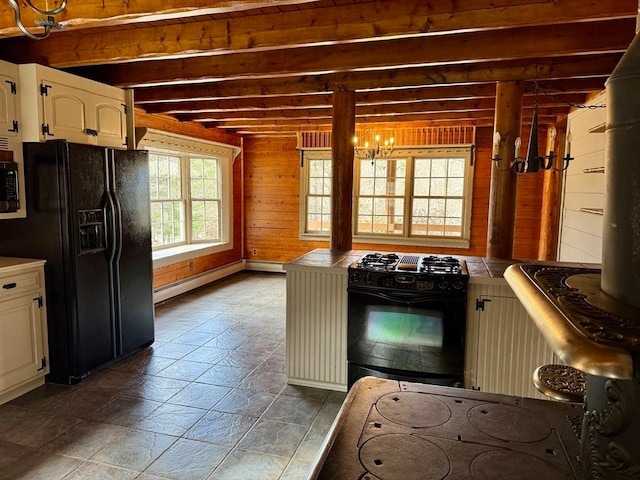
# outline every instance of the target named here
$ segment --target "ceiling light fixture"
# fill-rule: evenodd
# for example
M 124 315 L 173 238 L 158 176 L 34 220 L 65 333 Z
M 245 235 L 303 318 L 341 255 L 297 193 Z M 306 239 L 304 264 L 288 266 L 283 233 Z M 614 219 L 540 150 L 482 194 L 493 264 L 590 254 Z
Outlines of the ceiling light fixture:
M 383 157 L 390 155 L 393 151 L 394 147 L 394 139 L 392 136 L 381 144 L 381 138 L 379 134 L 376 134 L 372 129 L 365 132 L 365 138 L 371 139 L 371 143 L 369 140 L 365 140 L 364 145 L 360 146 L 358 145 L 359 140 L 356 135 L 353 140 L 355 155 L 360 158 L 368 158 L 373 162 L 376 156 Z
M 16 24 L 22 33 L 28 37 L 35 40 L 40 40 L 48 37 L 52 30 L 61 30 L 65 29 L 65 26 L 56 21 L 54 16 L 63 12 L 66 8 L 67 4 L 67 0 L 63 0 L 59 6 L 50 10 L 42 9 L 39 8 L 34 5 L 31 0 L 24 0 L 29 7 L 37 13 L 46 17 L 47 18 L 35 20 L 35 24 L 44 28 L 44 32 L 40 34 L 33 34 L 26 28 L 22 22 L 20 7 L 17 0 L 7 0 L 14 11 Z
M 574 159 L 570 156 L 571 150 L 571 132 L 567 134 L 566 156 L 560 159 L 554 154 L 553 149 L 557 132 L 555 127 L 551 127 L 548 132 L 550 149 L 548 155 L 542 157 L 538 153 L 538 93 L 539 89 L 536 82 L 535 93 L 534 106 L 529 143 L 526 157 L 520 156 L 521 138 L 517 137 L 515 140 L 515 152 L 514 159 L 510 164 L 508 168 L 502 168 L 498 165 L 501 159 L 499 155 L 501 136 L 499 132 L 495 132 L 494 137 L 492 156 L 492 160 L 500 171 L 508 171 L 511 167 L 517 174 L 538 172 L 540 169 L 547 170 L 553 169 L 557 171 L 564 171 L 569 167 L 570 161 Z

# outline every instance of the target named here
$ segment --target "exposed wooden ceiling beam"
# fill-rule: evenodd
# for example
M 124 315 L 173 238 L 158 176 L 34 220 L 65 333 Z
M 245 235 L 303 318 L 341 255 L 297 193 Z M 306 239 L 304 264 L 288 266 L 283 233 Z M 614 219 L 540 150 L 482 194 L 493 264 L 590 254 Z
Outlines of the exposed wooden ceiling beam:
M 495 2 L 495 0 L 470 1 L 451 6 L 451 1 L 416 2 L 412 0 L 396 0 L 392 2 L 375 2 L 325 7 L 262 15 L 257 23 L 254 17 L 219 18 L 203 17 L 194 22 L 167 24 L 150 23 L 129 25 L 118 31 L 98 29 L 87 30 L 80 37 L 73 30 L 52 35 L 45 44 L 18 37 L 7 45 L 9 52 L 8 58 L 19 55 L 22 62 L 36 62 L 58 67 L 65 67 L 133 61 L 144 59 L 219 53 L 321 44 L 329 41 L 333 44 L 394 36 L 405 37 L 417 35 L 504 27 L 504 18 L 509 18 L 512 27 L 567 23 L 593 18 L 635 18 L 637 5 L 633 0 L 589 2 L 582 0 L 528 0 Z M 262 2 L 243 2 L 248 5 Z
M 247 96 L 291 95 L 305 93 L 331 92 L 338 88 L 349 88 L 354 90 L 416 86 L 421 86 L 538 79 L 543 80 L 575 77 L 608 76 L 622 56 L 618 53 L 554 58 L 540 58 L 499 62 L 476 63 L 430 67 L 419 67 L 367 72 L 338 73 L 323 75 L 314 75 L 269 79 L 247 79 L 135 89 L 136 102 L 140 104 L 181 99 L 202 99 Z
M 144 62 L 72 69 L 76 73 L 121 87 L 169 84 L 218 79 L 269 78 L 280 76 L 307 74 L 317 75 L 326 72 L 364 72 L 376 69 L 390 69 L 411 66 L 447 66 L 458 63 L 474 63 L 598 53 L 624 52 L 635 35 L 635 19 L 620 19 L 596 23 L 588 22 L 564 25 L 560 28 L 548 26 L 463 33 L 452 35 L 405 39 L 383 40 L 377 42 L 319 46 L 214 56 L 202 56 L 158 62 Z
M 361 116 L 420 113 L 488 110 L 494 108 L 495 102 L 494 98 L 472 98 L 474 99 L 440 100 L 427 100 L 398 104 L 384 102 L 376 104 L 356 105 L 356 114 Z M 225 119 L 274 119 L 297 118 L 331 118 L 333 110 L 331 105 L 322 107 L 303 109 L 289 109 L 285 108 L 257 110 L 222 110 L 215 112 L 187 113 L 175 114 L 176 118 L 185 121 L 221 121 Z M 585 102 L 585 94 L 571 94 L 569 95 L 557 95 L 553 97 L 539 96 L 537 100 L 541 108 L 553 106 L 563 107 L 567 113 L 571 105 Z M 536 100 L 532 95 L 524 99 L 523 104 L 524 108 L 532 108 Z
M 287 95 L 289 96 L 223 98 L 211 100 L 162 102 L 145 105 L 145 110 L 149 113 L 188 113 L 292 108 L 302 109 L 314 107 L 331 106 L 333 101 L 332 94 L 311 94 L 307 95 Z M 468 85 L 445 85 L 420 88 L 391 89 L 385 90 L 356 92 L 356 105 L 408 103 L 417 101 L 483 98 L 495 98 L 495 83 L 480 83 Z M 541 88 L 550 93 L 583 93 L 602 91 L 605 77 L 603 77 L 585 78 L 562 82 L 556 81 L 541 82 Z M 525 87 L 525 94 L 533 95 L 535 89 L 533 82 L 526 82 Z
M 234 12 L 260 8 L 297 5 L 308 3 L 313 3 L 317 0 L 173 0 L 168 4 L 151 0 L 124 1 L 114 0 L 81 0 L 83 1 L 70 1 L 65 11 L 55 18 L 70 30 L 91 27 L 127 24 L 146 21 L 163 21 L 188 17 L 196 15 L 207 15 Z M 13 11 L 7 2 L 1 2 L 0 7 L 0 38 L 21 34 L 15 24 Z M 41 17 L 21 2 L 17 2 L 23 7 L 21 11 L 24 25 L 29 26 L 34 25 L 34 21 Z M 50 3 L 47 8 L 54 8 L 60 5 L 62 1 L 56 1 L 53 7 Z M 43 9 L 43 4 L 35 2 L 36 6 Z
M 374 124 L 378 123 L 424 121 L 445 121 L 456 120 L 460 122 L 465 122 L 469 120 L 484 121 L 486 125 L 493 125 L 494 109 L 465 112 L 437 112 L 409 114 L 366 116 L 357 115 L 355 123 L 367 123 Z M 318 118 L 300 119 L 272 119 L 258 120 L 254 119 L 228 120 L 220 122 L 201 122 L 204 126 L 221 128 L 246 129 L 257 127 L 287 126 L 297 128 L 325 125 L 331 126 L 331 116 Z M 540 124 L 554 124 L 557 118 L 566 114 L 566 108 L 552 108 L 539 109 L 538 120 Z M 531 116 L 525 114 L 523 120 L 525 124 L 530 122 Z

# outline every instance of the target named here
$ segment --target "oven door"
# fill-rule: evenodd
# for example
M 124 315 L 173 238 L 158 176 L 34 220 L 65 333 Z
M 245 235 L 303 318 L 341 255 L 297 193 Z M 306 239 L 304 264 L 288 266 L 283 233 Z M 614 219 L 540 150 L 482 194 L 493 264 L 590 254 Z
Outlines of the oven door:
M 446 385 L 462 384 L 464 368 L 464 345 L 466 325 L 466 292 L 452 294 L 444 293 L 386 290 L 369 288 L 350 287 L 348 293 L 348 338 L 349 386 L 362 376 L 371 375 L 388 378 Z

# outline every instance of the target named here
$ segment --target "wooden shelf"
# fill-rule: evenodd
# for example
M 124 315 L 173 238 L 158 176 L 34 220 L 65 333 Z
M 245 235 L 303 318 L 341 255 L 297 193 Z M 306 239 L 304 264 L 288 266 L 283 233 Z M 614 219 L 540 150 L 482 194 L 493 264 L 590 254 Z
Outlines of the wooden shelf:
M 596 215 L 603 215 L 603 209 L 601 208 L 580 208 L 580 211 L 586 213 L 588 213 Z
M 600 167 L 589 168 L 583 169 L 583 173 L 604 173 L 604 166 Z

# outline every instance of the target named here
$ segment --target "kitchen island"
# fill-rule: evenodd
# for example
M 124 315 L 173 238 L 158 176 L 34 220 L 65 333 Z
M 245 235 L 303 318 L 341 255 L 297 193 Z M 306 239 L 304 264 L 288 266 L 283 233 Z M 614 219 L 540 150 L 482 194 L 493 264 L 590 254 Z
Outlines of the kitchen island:
M 506 260 L 478 257 L 456 256 L 465 261 L 470 275 L 467 296 L 467 318 L 464 387 L 494 393 L 543 398 L 535 389 L 531 380 L 532 373 L 539 365 L 559 362 L 502 276 L 505 269 L 514 262 Z M 368 252 L 359 250 L 341 251 L 326 249 L 317 249 L 284 265 L 287 276 L 287 311 L 286 372 L 290 384 L 347 391 L 347 268 Z

